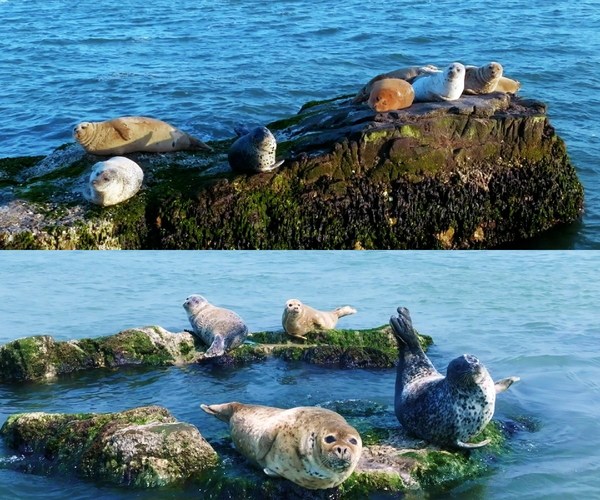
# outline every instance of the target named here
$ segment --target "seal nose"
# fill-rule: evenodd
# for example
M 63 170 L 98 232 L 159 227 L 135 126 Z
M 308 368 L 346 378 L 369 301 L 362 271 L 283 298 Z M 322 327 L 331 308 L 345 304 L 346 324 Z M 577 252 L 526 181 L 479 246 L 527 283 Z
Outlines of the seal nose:
M 336 446 L 335 451 L 336 455 L 341 459 L 346 461 L 350 460 L 350 451 L 348 447 L 340 446 Z

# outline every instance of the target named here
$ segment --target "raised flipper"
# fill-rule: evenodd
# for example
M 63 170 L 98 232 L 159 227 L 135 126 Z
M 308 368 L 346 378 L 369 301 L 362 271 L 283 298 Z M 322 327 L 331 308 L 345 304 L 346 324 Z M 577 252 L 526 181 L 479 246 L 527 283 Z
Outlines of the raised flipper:
M 456 446 L 457 447 L 463 449 L 467 449 L 467 450 L 480 448 L 489 444 L 491 442 L 490 438 L 485 440 L 477 443 L 465 443 L 461 441 L 457 441 Z
M 403 307 L 398 307 L 397 311 L 398 313 L 398 317 L 391 316 L 390 320 L 390 324 L 395 337 L 399 343 L 401 343 L 412 349 L 421 349 L 418 337 L 412 325 L 410 314 L 408 309 Z
M 222 356 L 225 352 L 225 346 L 224 337 L 221 335 L 216 335 L 211 345 L 205 353 L 203 357 L 213 357 Z
M 496 382 L 495 383 L 495 389 L 497 394 L 505 391 L 514 383 L 520 380 L 520 378 L 518 377 L 512 376 L 514 377 L 510 377 L 502 379 Z
M 214 416 L 220 420 L 228 423 L 230 419 L 234 412 L 236 407 L 240 403 L 234 402 L 221 404 L 211 405 L 200 404 L 202 410 L 209 414 Z

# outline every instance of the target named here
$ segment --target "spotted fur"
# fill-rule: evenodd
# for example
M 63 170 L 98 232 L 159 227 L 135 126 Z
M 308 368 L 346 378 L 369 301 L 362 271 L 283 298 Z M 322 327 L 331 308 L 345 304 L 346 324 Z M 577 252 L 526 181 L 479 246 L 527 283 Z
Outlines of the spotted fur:
M 283 161 L 276 162 L 276 151 L 277 143 L 273 134 L 265 127 L 257 127 L 249 131 L 241 128 L 235 130 L 240 136 L 232 145 L 228 154 L 228 160 L 231 167 L 235 172 L 250 173 L 267 172 L 273 170 L 281 165 Z

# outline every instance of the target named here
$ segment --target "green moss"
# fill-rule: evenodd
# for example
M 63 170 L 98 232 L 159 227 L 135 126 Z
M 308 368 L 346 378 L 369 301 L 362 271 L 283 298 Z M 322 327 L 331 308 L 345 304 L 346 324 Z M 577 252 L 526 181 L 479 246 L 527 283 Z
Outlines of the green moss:
M 99 339 L 101 345 L 101 349 L 105 352 L 107 360 L 113 364 L 145 364 L 155 366 L 161 366 L 171 364 L 175 361 L 171 354 L 164 347 L 153 344 L 146 333 L 139 330 L 132 329 L 123 331 L 113 336 L 105 337 L 103 341 Z
M 338 487 L 337 491 L 339 498 L 350 499 L 361 499 L 370 498 L 374 492 L 385 492 L 387 495 L 395 493 L 405 492 L 407 488 L 399 475 L 382 472 L 375 472 L 371 471 L 367 473 L 361 472 L 355 472 L 343 483 Z

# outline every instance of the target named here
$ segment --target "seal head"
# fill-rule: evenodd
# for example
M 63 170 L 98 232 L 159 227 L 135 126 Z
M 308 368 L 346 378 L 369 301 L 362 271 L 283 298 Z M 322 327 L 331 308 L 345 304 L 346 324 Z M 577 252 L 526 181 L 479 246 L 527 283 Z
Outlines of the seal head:
M 240 136 L 232 145 L 228 154 L 228 160 L 231 167 L 235 172 L 250 173 L 269 172 L 279 167 L 284 161 L 276 161 L 276 151 L 277 143 L 275 137 L 268 128 L 261 126 L 250 130 L 240 127 L 236 128 L 236 133 Z

